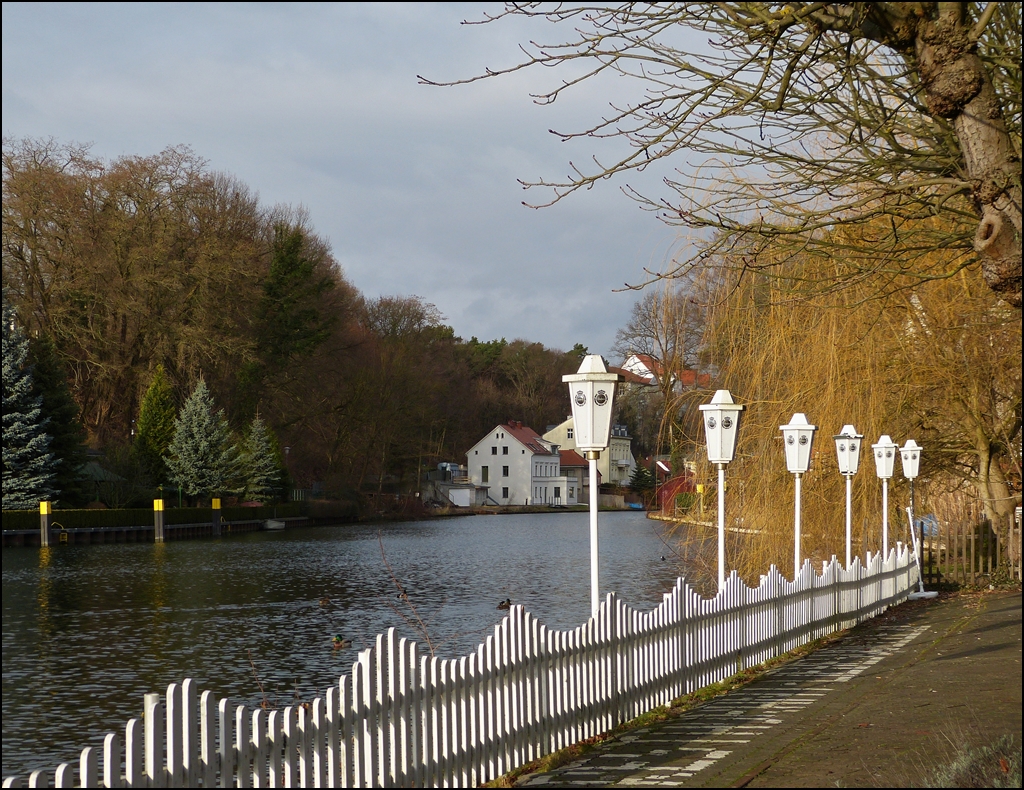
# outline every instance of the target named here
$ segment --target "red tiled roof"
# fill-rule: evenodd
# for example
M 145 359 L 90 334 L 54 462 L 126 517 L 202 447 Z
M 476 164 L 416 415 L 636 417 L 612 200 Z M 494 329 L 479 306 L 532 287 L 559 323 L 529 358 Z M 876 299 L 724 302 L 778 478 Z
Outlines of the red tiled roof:
M 654 374 L 660 376 L 663 370 L 661 362 L 650 355 L 646 354 L 635 354 L 636 359 L 641 362 L 644 366 Z
M 615 366 L 608 366 L 609 372 L 619 374 L 624 377 L 624 383 L 640 384 L 647 385 L 652 385 L 651 379 L 639 375 L 627 369 Z
M 689 369 L 684 369 L 674 374 L 676 380 L 684 387 L 691 387 L 698 386 L 704 388 L 710 387 L 711 377 L 708 373 L 702 373 Z M 661 362 L 648 354 L 634 354 L 633 356 L 657 377 L 661 377 L 664 369 Z M 629 377 L 635 377 L 637 383 L 651 383 L 651 379 L 622 369 L 615 372 L 621 372 Z M 634 378 L 627 378 L 629 382 Z
M 516 439 L 533 453 L 538 454 L 551 455 L 550 450 L 543 443 L 539 434 L 531 428 L 517 421 L 513 421 L 501 426 L 502 429 Z
M 683 387 L 692 387 L 696 385 L 702 388 L 706 388 L 710 386 L 711 378 L 709 374 L 703 373 L 699 373 L 693 370 L 685 369 L 680 371 L 677 378 Z
M 588 467 L 588 462 L 574 450 L 560 450 L 559 451 L 561 467 Z

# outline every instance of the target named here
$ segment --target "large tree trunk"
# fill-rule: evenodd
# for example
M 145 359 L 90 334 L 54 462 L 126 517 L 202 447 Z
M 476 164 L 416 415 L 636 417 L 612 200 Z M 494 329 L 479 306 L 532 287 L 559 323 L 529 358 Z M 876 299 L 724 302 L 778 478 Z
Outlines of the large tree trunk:
M 936 11 L 934 18 L 920 20 L 916 29 L 914 49 L 927 103 L 932 113 L 951 122 L 961 147 L 968 176 L 972 183 L 972 197 L 980 217 L 974 243 L 986 282 L 998 295 L 1017 309 L 1021 309 L 1022 254 L 1021 249 L 1021 159 L 1006 129 L 999 102 L 986 69 L 977 54 L 965 25 L 965 3 L 936 3 L 931 5 Z
M 1013 523 L 1015 507 L 1020 503 L 1020 499 L 1012 494 L 998 461 L 998 454 L 994 452 L 990 441 L 983 431 L 978 430 L 976 436 L 978 463 L 978 473 L 974 483 L 987 517 L 991 524 L 1003 549 L 1003 556 L 1014 564 L 1019 560 L 1021 548 L 1019 538 L 1015 540 L 1011 539 L 1013 532 L 1010 528 Z

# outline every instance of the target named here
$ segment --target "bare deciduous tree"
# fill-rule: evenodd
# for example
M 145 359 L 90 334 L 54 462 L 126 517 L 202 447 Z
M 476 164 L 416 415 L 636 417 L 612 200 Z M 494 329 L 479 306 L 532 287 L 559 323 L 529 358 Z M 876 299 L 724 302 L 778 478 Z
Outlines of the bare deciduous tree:
M 718 231 L 660 275 L 675 276 L 740 243 L 748 253 L 737 262 L 746 269 L 776 269 L 776 260 L 764 255 L 779 239 L 789 240 L 791 249 L 837 259 L 837 267 L 816 288 L 856 282 L 868 275 L 883 293 L 908 280 L 938 279 L 979 261 L 988 287 L 1015 307 L 1021 308 L 1021 3 L 915 2 L 789 3 L 725 2 L 614 5 L 511 3 L 485 23 L 513 15 L 541 18 L 571 27 L 555 44 L 529 43 L 524 61 L 470 78 L 441 84 L 460 84 L 507 74 L 533 66 L 560 67 L 558 85 L 534 97 L 546 105 L 581 83 L 612 74 L 638 80 L 638 95 L 611 110 L 586 129 L 553 132 L 563 140 L 611 138 L 626 144 L 611 160 L 575 165 L 566 179 L 523 183 L 553 191 L 545 206 L 608 177 L 643 171 L 662 159 L 677 163 L 677 174 L 663 177 L 670 197 L 657 197 L 626 184 L 624 190 L 669 223 Z M 874 233 L 860 245 L 845 245 L 831 230 L 843 225 L 863 227 L 868 222 Z M 955 250 L 938 264 L 927 253 L 935 249 Z M 694 38 L 690 32 L 708 36 L 709 50 Z

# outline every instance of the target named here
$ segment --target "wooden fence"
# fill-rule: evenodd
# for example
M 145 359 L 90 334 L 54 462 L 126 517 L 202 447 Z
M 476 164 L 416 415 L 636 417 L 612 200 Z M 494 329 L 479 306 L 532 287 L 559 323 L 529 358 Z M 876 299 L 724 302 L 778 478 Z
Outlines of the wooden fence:
M 996 574 L 1003 573 L 1016 580 L 1022 580 L 1021 545 L 1021 524 L 1016 518 L 1010 522 L 1006 545 L 1000 540 L 987 520 L 977 522 L 934 522 L 927 527 L 923 542 L 923 572 L 926 584 L 973 585 Z
M 32 772 L 27 786 L 54 786 L 159 787 L 374 787 L 397 786 L 436 787 L 476 786 L 546 754 L 607 731 L 654 708 L 822 636 L 854 625 L 905 599 L 917 584 L 918 568 L 911 551 L 899 544 L 885 561 L 878 555 L 845 569 L 833 558 L 817 575 L 808 560 L 792 583 L 773 567 L 752 590 L 733 573 L 715 599 L 705 600 L 680 578 L 656 609 L 640 613 L 609 593 L 596 616 L 572 631 L 550 631 L 522 607 L 516 605 L 473 654 L 449 661 L 420 654 L 417 643 L 396 636 L 393 629 L 381 635 L 323 697 L 281 710 L 251 709 L 197 690 L 191 680 L 169 686 L 165 695 L 146 694 L 143 720 L 130 719 L 123 735 L 107 734 L 102 747 L 84 748 L 78 764 Z M 19 777 L 7 777 L 3 787 L 21 787 Z

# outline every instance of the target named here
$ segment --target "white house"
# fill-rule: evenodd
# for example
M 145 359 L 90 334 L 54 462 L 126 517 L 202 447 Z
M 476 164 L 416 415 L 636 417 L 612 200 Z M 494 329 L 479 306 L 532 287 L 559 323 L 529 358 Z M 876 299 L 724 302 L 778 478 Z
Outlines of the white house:
M 633 354 L 626 358 L 622 365 L 621 371 L 634 377 L 633 383 L 644 383 L 657 387 L 666 374 L 662 362 L 649 354 Z M 667 375 L 671 378 L 673 391 L 679 392 L 684 389 L 705 388 L 710 386 L 711 378 L 709 374 L 701 373 L 691 369 L 685 369 L 670 371 Z M 631 379 L 627 375 L 627 383 Z
M 532 429 L 517 421 L 497 426 L 467 452 L 467 464 L 469 480 L 473 485 L 488 487 L 487 501 L 493 504 L 508 505 L 553 504 L 576 504 L 579 491 L 578 486 L 562 473 L 558 446 L 544 439 Z
M 631 451 L 631 439 L 624 425 L 614 424 L 612 428 L 608 448 L 602 452 L 598 462 L 598 469 L 602 481 L 619 486 L 628 486 L 636 463 Z M 569 417 L 562 423 L 548 430 L 542 437 L 546 440 L 556 444 L 564 449 L 576 449 L 573 418 Z

